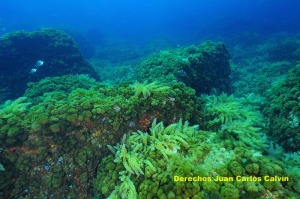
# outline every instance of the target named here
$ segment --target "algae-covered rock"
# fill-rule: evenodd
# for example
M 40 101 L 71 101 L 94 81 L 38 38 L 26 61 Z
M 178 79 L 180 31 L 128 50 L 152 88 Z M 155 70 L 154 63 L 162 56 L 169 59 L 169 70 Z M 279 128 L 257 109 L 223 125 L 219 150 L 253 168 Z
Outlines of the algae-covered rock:
M 94 85 L 95 85 L 96 81 L 95 79 L 91 78 L 87 75 L 63 75 L 65 76 L 53 77 L 47 77 L 38 82 L 32 82 L 28 83 L 28 87 L 24 95 L 31 98 L 42 96 L 44 94 L 48 92 L 61 91 L 65 93 L 69 93 L 73 90 L 80 88 L 87 89 Z
M 271 138 L 273 140 L 280 145 L 287 151 L 295 152 L 300 150 L 300 126 L 299 122 L 300 118 L 300 64 L 298 64 L 288 72 L 286 78 L 274 84 L 271 89 L 269 89 L 267 97 L 267 105 L 264 112 L 268 119 L 268 134 Z
M 144 131 L 148 130 L 152 122 L 156 118 L 169 124 L 181 118 L 195 122 L 200 119 L 197 115 L 200 105 L 195 95 L 195 91 L 182 83 L 174 82 L 170 84 L 162 84 L 157 82 L 140 84 L 130 82 L 112 86 L 103 84 L 81 75 L 67 76 L 47 78 L 37 83 L 31 83 L 29 88 L 26 92 L 27 97 L 19 98 L 13 101 L 9 101 L 0 106 L 0 133 L 1 143 L 0 159 L 5 171 L 1 171 L 1 178 L 0 197 L 6 198 L 10 195 L 17 197 L 37 197 L 41 198 L 54 197 L 68 197 L 91 198 L 93 193 L 93 187 L 92 183 L 98 163 L 107 151 L 106 145 L 115 145 L 123 135 L 137 130 Z M 103 187 L 102 191 L 107 194 L 111 188 L 115 186 L 118 175 L 111 173 L 110 179 L 106 179 L 109 187 Z M 133 166 L 135 174 L 144 174 L 135 163 L 136 159 L 132 155 L 127 161 L 128 166 Z M 154 176 L 152 160 L 146 161 L 149 176 Z M 108 170 L 117 170 L 121 168 L 112 162 L 103 167 Z M 161 175 L 156 177 L 166 182 L 167 176 Z M 129 179 L 124 177 L 124 185 L 130 183 Z M 134 193 L 132 189 L 127 191 L 129 196 Z
M 62 31 L 54 29 L 49 28 L 39 31 L 31 32 L 23 31 L 19 31 L 3 35 L 0 39 L 0 66 L 2 71 L 0 77 L 0 90 L 5 89 L 8 94 L 7 98 L 13 98 L 20 97 L 26 89 L 26 84 L 29 82 L 35 82 L 40 80 L 43 78 L 51 76 L 58 76 L 70 74 L 88 74 L 92 77 L 98 79 L 97 75 L 93 68 L 82 56 L 78 46 L 69 35 Z M 42 66 L 36 66 L 36 62 L 40 60 L 44 62 Z M 37 69 L 35 73 L 30 73 L 33 68 Z
M 229 76 L 231 71 L 229 64 L 229 54 L 224 44 L 212 42 L 205 42 L 199 45 L 195 45 L 176 49 L 162 51 L 159 53 L 151 56 L 140 64 L 136 70 L 138 79 L 139 81 L 143 81 L 147 80 L 151 82 L 156 81 L 168 82 L 173 81 L 180 81 L 196 90 L 198 94 L 214 92 L 217 91 L 226 92 L 230 90 L 230 80 Z
M 216 133 L 198 130 L 198 126 L 189 126 L 187 122 L 183 123 L 181 120 L 177 123 L 165 127 L 161 122 L 157 124 L 155 119 L 148 133 L 139 131 L 132 133 L 129 137 L 125 136 L 119 144 L 113 147 L 108 146 L 112 153 L 102 160 L 98 166 L 97 180 L 94 181 L 97 193 L 106 198 L 129 198 L 129 194 L 134 198 L 138 197 L 143 198 L 180 198 L 244 198 L 264 198 L 265 195 L 275 195 L 279 198 L 293 197 L 297 197 L 299 193 L 294 193 L 294 189 L 284 181 L 270 181 L 264 176 L 286 176 L 292 178 L 294 175 L 286 170 L 292 165 L 288 166 L 283 162 L 268 156 L 258 155 L 252 148 L 247 146 L 241 147 L 238 146 L 233 149 L 219 148 L 225 143 Z M 296 187 L 300 179 L 290 183 Z M 225 177 L 220 173 L 227 169 Z M 239 145 L 234 140 L 233 145 Z M 104 166 L 110 164 L 109 168 Z M 276 170 L 276 174 L 271 172 Z

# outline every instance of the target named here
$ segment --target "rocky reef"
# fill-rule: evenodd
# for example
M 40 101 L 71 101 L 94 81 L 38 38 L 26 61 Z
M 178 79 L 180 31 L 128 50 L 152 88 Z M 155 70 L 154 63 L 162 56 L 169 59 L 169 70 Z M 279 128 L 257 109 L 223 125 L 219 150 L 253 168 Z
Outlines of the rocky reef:
M 0 82 L 0 92 L 5 93 L 4 99 L 10 99 L 22 96 L 22 95 L 26 88 L 27 83 L 38 81 L 45 77 L 60 76 L 70 74 L 87 74 L 96 79 L 100 79 L 91 65 L 85 60 L 81 54 L 79 47 L 69 35 L 62 31 L 50 28 L 39 31 L 31 32 L 23 31 L 19 31 L 7 34 L 0 38 L 0 65 L 1 69 Z M 30 73 L 32 68 L 37 68 L 36 61 L 43 60 L 43 64 L 37 71 Z
M 43 198 L 52 197 L 56 198 L 67 197 L 91 198 L 93 194 L 92 185 L 98 163 L 102 158 L 107 150 L 107 145 L 117 144 L 122 136 L 138 130 L 147 131 L 154 118 L 169 124 L 173 123 L 181 118 L 196 122 L 199 103 L 196 98 L 194 90 L 181 83 L 173 83 L 166 86 L 155 82 L 150 84 L 126 83 L 114 86 L 109 86 L 99 83 L 85 75 L 72 76 L 72 75 L 42 79 L 39 83 L 31 83 L 26 91 L 25 96 L 13 101 L 8 101 L 0 107 L 0 133 L 1 145 L 0 162 L 6 171 L 1 171 L 0 188 L 1 197 L 5 198 L 16 197 L 36 197 Z
M 47 34 L 56 35 L 55 41 L 42 43 L 46 49 L 65 49 L 52 57 L 52 50 L 45 52 L 40 49 L 31 55 L 28 51 L 23 62 L 14 61 L 13 68 L 22 63 L 34 62 L 29 65 L 23 65 L 19 70 L 6 68 L 12 78 L 2 87 L 13 89 L 8 86 L 21 74 L 30 76 L 17 81 L 28 84 L 15 92 L 22 97 L 12 100 L 8 100 L 0 106 L 0 198 L 157 198 L 176 199 L 222 198 L 226 199 L 253 198 L 300 198 L 300 158 L 298 141 L 299 127 L 299 65 L 292 69 L 283 80 L 273 86 L 265 97 L 252 93 L 244 94 L 237 97 L 231 94 L 229 54 L 223 43 L 207 42 L 197 45 L 163 51 L 149 57 L 137 67 L 126 67 L 122 70 L 131 69 L 127 77 L 122 79 L 122 71 L 107 74 L 106 78 L 119 79 L 114 81 L 98 82 L 92 68 L 82 58 L 75 43 L 65 33 L 51 29 L 47 29 L 39 32 L 30 33 L 18 32 L 2 38 L 1 42 L 6 41 L 8 46 L 15 34 L 26 38 L 30 35 L 50 41 Z M 44 64 L 34 74 L 29 74 L 30 69 L 37 59 L 43 60 Z M 281 145 L 287 150 L 295 153 L 287 153 L 277 144 Z M 22 48 L 29 48 L 26 43 Z
M 296 152 L 300 150 L 300 127 L 299 123 L 300 117 L 300 64 L 297 64 L 294 68 L 290 69 L 288 73 L 285 77 L 278 81 L 274 83 L 267 93 L 267 105 L 264 112 L 268 119 L 268 126 L 269 128 L 268 133 L 273 140 L 274 141 L 279 144 L 287 151 Z
M 214 92 L 229 92 L 231 88 L 230 79 L 229 77 L 231 69 L 229 63 L 230 56 L 226 47 L 223 43 L 209 42 L 203 42 L 203 43 L 182 48 L 162 51 L 149 57 L 140 64 L 136 70 L 138 80 L 141 81 L 148 80 L 149 82 L 154 81 L 170 82 L 171 81 L 180 81 L 196 90 L 197 94 L 200 94 Z
M 239 99 L 224 95 L 217 97 L 203 99 L 208 103 L 205 113 L 206 129 L 217 124 L 218 129 L 208 131 L 200 130 L 198 125 L 191 125 L 187 122 L 180 120 L 176 123 L 166 126 L 154 120 L 149 131 L 145 132 L 138 131 L 133 133 L 128 137 L 124 136 L 121 142 L 115 146 L 109 146 L 111 154 L 103 158 L 98 168 L 98 176 L 95 181 L 95 185 L 100 197 L 111 198 L 193 198 L 197 199 L 204 198 L 222 198 L 226 199 L 253 198 L 298 198 L 300 193 L 299 178 L 299 154 L 283 156 L 283 151 L 277 150 L 277 155 L 266 152 L 268 145 L 267 139 L 264 135 L 263 122 L 256 111 L 259 106 L 248 103 L 247 111 L 237 107 L 245 106 L 248 102 L 243 98 Z M 213 106 L 226 106 L 221 110 L 217 108 L 216 112 L 212 112 Z

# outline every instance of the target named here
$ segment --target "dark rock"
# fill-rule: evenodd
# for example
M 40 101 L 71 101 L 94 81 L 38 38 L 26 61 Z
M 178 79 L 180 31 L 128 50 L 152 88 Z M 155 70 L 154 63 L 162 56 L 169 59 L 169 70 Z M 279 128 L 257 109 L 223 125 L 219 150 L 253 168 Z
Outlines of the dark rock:
M 40 31 L 32 32 L 22 31 L 6 34 L 0 38 L 0 66 L 1 70 L 0 79 L 0 91 L 6 95 L 5 98 L 15 98 L 21 96 L 26 88 L 27 82 L 35 82 L 50 76 L 60 76 L 70 74 L 87 74 L 96 79 L 100 79 L 99 78 L 93 68 L 88 62 L 84 60 L 78 46 L 69 35 L 62 31 L 49 28 Z M 38 60 L 43 60 L 44 64 L 40 67 L 36 67 L 35 65 Z M 38 69 L 35 73 L 29 73 L 33 67 Z

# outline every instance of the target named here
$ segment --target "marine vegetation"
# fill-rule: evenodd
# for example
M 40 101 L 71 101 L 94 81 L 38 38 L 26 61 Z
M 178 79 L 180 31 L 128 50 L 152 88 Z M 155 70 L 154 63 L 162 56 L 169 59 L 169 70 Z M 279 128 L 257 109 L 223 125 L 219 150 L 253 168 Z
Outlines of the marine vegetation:
M 31 83 L 24 97 L 7 102 L 0 107 L 0 163 L 6 171 L 1 171 L 0 186 L 0 197 L 7 198 L 12 195 L 16 197 L 34 197 L 45 198 L 49 197 L 92 198 L 92 184 L 98 163 L 107 151 L 106 145 L 114 145 L 118 143 L 124 134 L 137 131 L 147 131 L 155 117 L 169 125 L 180 118 L 196 123 L 198 113 L 200 109 L 194 90 L 177 81 L 166 85 L 158 83 L 151 83 L 144 85 L 150 90 L 145 99 L 141 92 L 138 96 L 133 88 L 134 84 L 130 82 L 117 85 L 105 85 L 83 75 L 69 75 L 58 77 L 49 77 L 37 83 Z M 135 167 L 128 162 L 134 172 L 138 172 Z M 119 157 L 127 161 L 131 161 L 125 157 Z M 128 179 L 124 178 L 124 182 L 128 182 Z
M 287 73 L 287 71 L 293 67 L 292 63 L 285 61 L 272 62 L 261 60 L 263 61 L 257 61 L 254 57 L 253 60 L 248 63 L 242 65 L 231 64 L 232 69 L 233 67 L 231 77 L 235 80 L 233 84 L 234 90 L 235 95 L 241 96 L 246 93 L 254 93 L 266 96 L 266 92 L 270 87 L 273 82 L 282 79 L 283 75 Z
M 226 140 L 220 139 L 218 133 L 207 131 L 199 130 L 198 126 L 190 126 L 188 122 L 181 122 L 183 120 L 165 127 L 162 122 L 158 123 L 154 120 L 149 131 L 145 132 L 137 131 L 128 136 L 124 136 L 121 142 L 114 147 L 108 146 L 112 154 L 102 159 L 98 167 L 97 179 L 95 181 L 96 193 L 99 197 L 112 198 L 211 198 L 237 199 L 240 198 L 288 198 L 299 197 L 299 180 L 294 176 L 295 172 L 299 165 L 295 166 L 262 154 L 260 149 L 254 149 L 244 145 L 243 140 Z M 290 180 L 289 182 L 281 181 L 270 181 L 268 176 L 287 176 Z M 294 169 L 294 173 L 291 172 L 292 168 Z
M 246 93 L 253 93 L 265 96 L 267 91 L 272 83 L 280 79 L 292 68 L 293 68 L 297 60 L 300 60 L 300 50 L 299 45 L 300 41 L 297 35 L 293 35 L 281 33 L 280 34 L 276 34 L 271 37 L 264 37 L 261 35 L 255 35 L 256 39 L 252 40 L 250 35 L 245 35 L 241 38 L 236 40 L 235 39 L 231 42 L 236 42 L 235 47 L 229 49 L 232 56 L 230 64 L 231 68 L 232 68 L 231 75 L 234 93 L 236 95 L 241 96 Z M 246 40 L 248 42 L 243 44 Z
M 8 138 L 13 137 L 22 132 L 21 131 L 22 125 L 20 124 L 19 119 L 25 116 L 28 106 L 32 103 L 28 102 L 25 101 L 27 101 L 27 97 L 21 97 L 13 101 L 9 100 L 4 103 L 4 104 L 0 106 L 0 138 L 2 138 L 6 136 L 6 134 Z
M 79 88 L 88 89 L 95 85 L 96 83 L 95 79 L 92 78 L 85 74 L 81 74 L 83 75 L 68 75 L 57 77 L 47 77 L 38 82 L 32 82 L 28 83 L 26 91 L 24 94 L 27 97 L 33 98 L 41 96 L 46 93 L 53 92 L 58 92 L 69 93 L 74 90 Z
M 263 104 L 263 98 L 252 94 L 248 94 L 241 98 L 236 98 L 232 95 L 227 97 L 227 94 L 222 94 L 219 96 L 202 96 L 205 103 L 204 110 L 203 109 L 204 117 L 204 127 L 209 130 L 217 131 L 221 135 L 223 136 L 223 139 L 237 139 L 241 141 L 246 145 L 258 149 L 264 147 L 267 140 L 264 131 L 265 131 L 264 126 L 263 117 L 259 110 Z M 260 101 L 255 100 L 255 98 L 260 99 Z
M 287 151 L 295 152 L 300 150 L 300 127 L 299 123 L 300 117 L 300 64 L 297 64 L 294 68 L 290 69 L 286 77 L 274 83 L 272 87 L 268 90 L 267 95 L 267 105 L 265 109 L 264 108 L 264 113 L 268 119 L 268 134 L 270 138 L 280 145 Z
M 147 80 L 151 82 L 156 81 L 163 82 L 180 81 L 196 90 L 197 94 L 209 93 L 215 90 L 219 92 L 228 92 L 230 89 L 230 79 L 229 77 L 231 69 L 229 65 L 229 58 L 230 56 L 224 44 L 223 43 L 207 42 L 202 43 L 202 44 L 169 50 L 165 50 L 151 56 L 145 60 L 137 67 L 136 72 L 138 81 L 143 81 Z
M 20 67 L 30 78 L 19 81 L 26 83 L 32 80 L 41 80 L 29 83 L 23 96 L 6 102 L 0 105 L 0 198 L 143 198 L 174 198 L 178 199 L 219 198 L 226 199 L 251 198 L 300 198 L 300 187 L 299 120 L 299 65 L 292 69 L 282 81 L 272 85 L 266 96 L 255 93 L 245 94 L 240 92 L 238 97 L 224 93 L 231 90 L 229 54 L 223 43 L 207 42 L 197 45 L 162 51 L 149 57 L 136 68 L 128 66 L 110 76 L 112 79 L 122 73 L 127 76 L 111 82 L 106 74 L 105 80 L 116 84 L 100 82 L 93 78 L 94 70 L 85 62 L 73 40 L 63 32 L 51 29 L 47 29 L 33 33 L 18 32 L 3 36 L 0 41 L 9 46 L 11 37 L 25 41 L 31 35 L 38 46 L 42 34 L 50 43 L 40 43 L 41 47 L 49 46 L 60 48 L 52 58 L 51 50 L 34 52 L 39 56 L 34 59 L 30 56 L 21 58 L 33 65 Z M 19 74 L 12 71 L 12 81 L 3 82 L 0 91 L 6 93 L 15 88 L 9 86 Z M 33 66 L 39 69 L 32 74 L 26 69 Z M 3 62 L 11 62 L 26 63 L 4 58 Z M 278 74 L 289 66 L 278 67 Z M 42 78 L 49 75 L 46 69 L 50 70 L 52 77 Z M 13 94 L 20 95 L 21 90 Z
M 145 83 L 135 83 L 131 86 L 134 90 L 136 96 L 140 96 L 142 93 L 142 95 L 145 99 L 151 95 L 152 93 L 157 92 L 155 93 L 163 92 L 170 88 L 167 86 L 161 86 L 158 82 L 154 82 L 147 84 L 147 82 L 143 82 Z

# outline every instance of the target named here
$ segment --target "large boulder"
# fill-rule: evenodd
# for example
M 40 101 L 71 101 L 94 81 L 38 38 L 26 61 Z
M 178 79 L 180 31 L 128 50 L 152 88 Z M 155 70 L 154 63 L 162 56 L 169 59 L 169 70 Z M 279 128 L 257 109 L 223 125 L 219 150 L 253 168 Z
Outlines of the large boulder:
M 151 56 L 140 64 L 137 68 L 136 73 L 139 81 L 143 81 L 148 80 L 149 82 L 156 81 L 165 82 L 176 81 L 180 81 L 196 90 L 197 94 L 200 94 L 214 92 L 230 92 L 230 78 L 229 78 L 231 70 L 229 62 L 230 55 L 226 47 L 223 43 L 218 43 L 208 41 L 210 42 L 205 42 L 199 45 L 194 45 L 186 47 L 169 50 L 165 50 Z
M 78 46 L 69 35 L 62 31 L 48 28 L 40 31 L 32 32 L 22 31 L 6 34 L 0 38 L 0 66 L 1 70 L 0 77 L 0 92 L 6 96 L 1 99 L 14 98 L 21 96 L 25 90 L 28 82 L 35 82 L 50 76 L 60 76 L 68 74 L 89 74 L 92 78 L 99 79 L 93 68 L 83 57 Z M 36 62 L 41 60 L 45 63 L 39 67 L 36 66 Z M 33 73 L 30 72 L 34 67 L 38 70 Z

